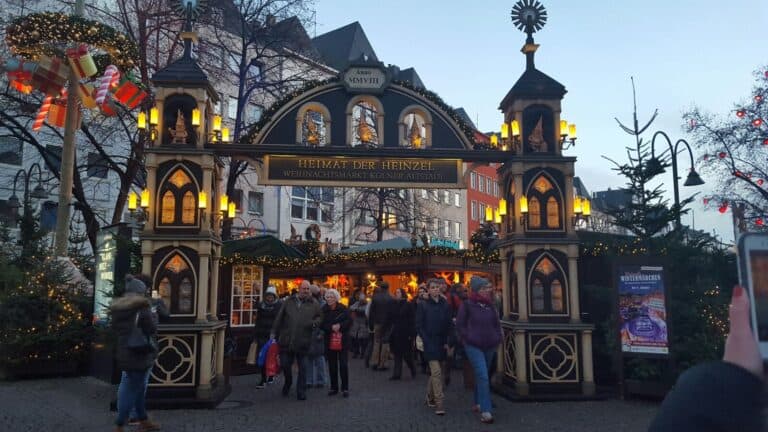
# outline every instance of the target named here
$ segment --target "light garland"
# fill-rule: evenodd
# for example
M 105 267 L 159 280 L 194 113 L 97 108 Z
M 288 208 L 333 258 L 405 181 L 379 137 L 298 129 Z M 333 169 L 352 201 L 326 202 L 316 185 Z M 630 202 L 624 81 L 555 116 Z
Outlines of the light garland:
M 83 43 L 103 51 L 104 54 L 93 55 L 94 60 L 100 71 L 110 64 L 114 64 L 125 70 L 130 70 L 139 62 L 138 49 L 135 43 L 122 33 L 107 25 L 81 17 L 53 12 L 44 12 L 31 14 L 14 19 L 6 30 L 6 42 L 13 53 L 29 59 L 36 60 L 42 55 L 64 57 L 63 49 L 65 45 L 73 43 Z

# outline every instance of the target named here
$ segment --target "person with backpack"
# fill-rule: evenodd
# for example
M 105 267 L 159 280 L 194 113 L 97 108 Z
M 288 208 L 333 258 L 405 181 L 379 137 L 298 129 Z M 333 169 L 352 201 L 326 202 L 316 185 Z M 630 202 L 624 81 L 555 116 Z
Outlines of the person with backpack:
M 472 408 L 474 412 L 480 412 L 480 421 L 484 423 L 493 423 L 489 373 L 495 353 L 502 339 L 502 333 L 499 316 L 494 305 L 492 284 L 486 279 L 475 276 L 470 281 L 470 287 L 472 291 L 470 298 L 462 303 L 456 317 L 456 329 L 463 344 L 465 353 L 472 366 L 475 378 L 474 404 Z

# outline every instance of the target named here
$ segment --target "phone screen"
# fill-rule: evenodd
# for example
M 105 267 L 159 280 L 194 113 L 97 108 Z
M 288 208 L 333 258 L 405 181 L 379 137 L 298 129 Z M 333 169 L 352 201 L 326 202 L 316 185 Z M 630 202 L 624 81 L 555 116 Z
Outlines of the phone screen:
M 757 325 L 758 339 L 762 341 L 768 341 L 768 250 L 750 250 L 750 269 L 752 286 L 755 304 L 755 309 Z

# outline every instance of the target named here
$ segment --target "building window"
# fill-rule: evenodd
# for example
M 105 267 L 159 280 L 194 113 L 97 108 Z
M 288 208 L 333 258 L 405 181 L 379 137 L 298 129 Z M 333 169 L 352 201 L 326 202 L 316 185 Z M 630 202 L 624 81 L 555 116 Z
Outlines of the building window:
M 567 313 L 566 307 L 565 290 L 565 282 L 563 273 L 553 262 L 550 258 L 545 256 L 540 259 L 532 271 L 531 280 L 531 312 L 542 314 L 563 314 Z
M 87 173 L 88 177 L 107 178 L 108 172 L 107 166 L 105 160 L 100 153 L 92 152 L 88 152 L 87 169 Z
M 263 110 L 261 106 L 254 104 L 249 103 L 246 107 L 245 118 L 245 123 L 248 124 L 256 123 L 260 120 Z
M 308 109 L 304 114 L 304 118 L 302 122 L 302 144 L 306 146 L 324 146 L 328 142 L 326 141 L 327 133 L 325 125 L 325 119 L 320 111 L 312 109 Z
M 439 236 L 440 232 L 441 225 L 441 221 L 439 218 L 435 218 L 434 221 L 434 225 L 433 230 L 432 230 L 435 236 Z
M 490 177 L 486 177 L 486 193 L 491 194 L 492 194 L 492 180 Z
M 494 182 L 493 186 L 494 188 L 494 196 L 499 197 L 499 186 L 498 182 Z
M 444 190 L 443 193 L 443 200 L 444 204 L 450 205 L 451 203 L 451 192 L 448 190 Z
M 454 195 L 454 203 L 456 207 L 460 207 L 461 206 L 460 201 L 460 195 L 457 191 Z
M 428 193 L 426 189 L 421 189 L 421 198 L 423 199 L 427 199 L 428 197 Z
M 194 312 L 193 308 L 195 292 L 193 288 L 195 284 L 194 274 L 188 262 L 180 254 L 176 253 L 162 266 L 156 280 L 160 280 L 157 285 L 159 295 L 169 307 L 171 315 L 178 314 L 183 314 L 188 315 Z
M 379 133 L 377 124 L 378 112 L 374 104 L 364 100 L 362 100 L 353 107 L 352 114 L 352 127 L 353 133 L 352 146 L 362 145 L 375 147 L 379 145 Z
M 5 137 L 0 137 L 0 163 L 19 166 L 22 164 L 23 156 L 23 150 L 22 141 L 14 137 L 7 136 Z
M 484 176 L 480 175 L 479 174 L 478 190 L 479 192 L 484 193 L 485 191 L 484 187 L 485 183 L 484 180 Z
M 546 177 L 542 175 L 537 178 L 528 192 L 529 206 L 529 227 L 533 229 L 561 229 L 563 225 L 560 203 L 561 199 L 558 191 Z
M 450 238 L 451 236 L 451 221 L 447 220 L 445 220 L 444 223 L 444 235 L 446 238 Z
M 222 102 L 224 98 L 223 94 L 218 94 L 218 99 L 215 103 L 213 107 L 213 113 L 217 115 L 222 115 Z
M 455 236 L 460 239 L 462 238 L 461 223 L 462 222 L 454 222 L 454 224 Z
M 475 172 L 471 172 L 470 176 L 471 182 L 471 188 L 473 189 L 477 189 L 477 175 Z
M 256 317 L 256 309 L 261 300 L 263 283 L 263 270 L 261 266 L 245 265 L 234 265 L 233 269 L 230 323 L 232 327 L 238 327 L 251 326 L 255 323 Z
M 435 202 L 439 202 L 439 191 L 436 189 L 432 189 L 434 190 L 431 190 L 432 197 Z
M 300 187 L 294 186 L 292 189 L 291 214 L 292 218 L 316 221 L 331 222 L 333 212 L 334 190 L 329 187 Z
M 189 176 L 184 169 L 177 168 L 167 179 L 160 189 L 158 195 L 162 197 L 159 204 L 160 208 L 160 225 L 193 225 L 196 223 L 197 211 L 197 188 Z
M 227 108 L 227 117 L 232 120 L 236 120 L 237 113 L 238 107 L 238 99 L 235 97 L 230 96 L 228 99 Z
M 252 81 L 250 84 L 252 85 L 260 81 L 261 81 L 262 69 L 262 65 L 258 63 L 253 63 L 249 65 L 246 74 L 247 80 Z
M 264 194 L 261 192 L 248 191 L 248 212 L 262 215 L 263 213 L 264 198 Z
M 478 208 L 477 201 L 473 201 L 475 200 L 471 201 L 471 219 L 473 220 L 477 220 L 478 218 Z

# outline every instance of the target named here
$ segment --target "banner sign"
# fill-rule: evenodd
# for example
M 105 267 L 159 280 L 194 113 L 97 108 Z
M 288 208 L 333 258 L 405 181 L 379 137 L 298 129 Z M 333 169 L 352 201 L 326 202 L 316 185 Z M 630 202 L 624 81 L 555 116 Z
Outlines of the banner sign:
M 283 156 L 267 155 L 265 159 L 265 174 L 258 179 L 261 184 L 275 185 L 385 187 L 414 188 L 463 188 L 462 175 L 462 159 L 383 158 L 339 157 Z
M 669 354 L 669 348 L 663 272 L 663 266 L 621 265 L 618 269 L 619 322 L 620 326 L 621 348 L 623 353 L 660 354 Z
M 108 309 L 114 293 L 114 286 L 115 282 L 122 279 L 128 271 L 130 256 L 130 252 L 126 244 L 131 239 L 131 231 L 126 224 L 118 224 L 102 228 L 97 234 L 96 269 L 94 292 L 94 302 L 93 323 L 104 323 L 108 317 Z

